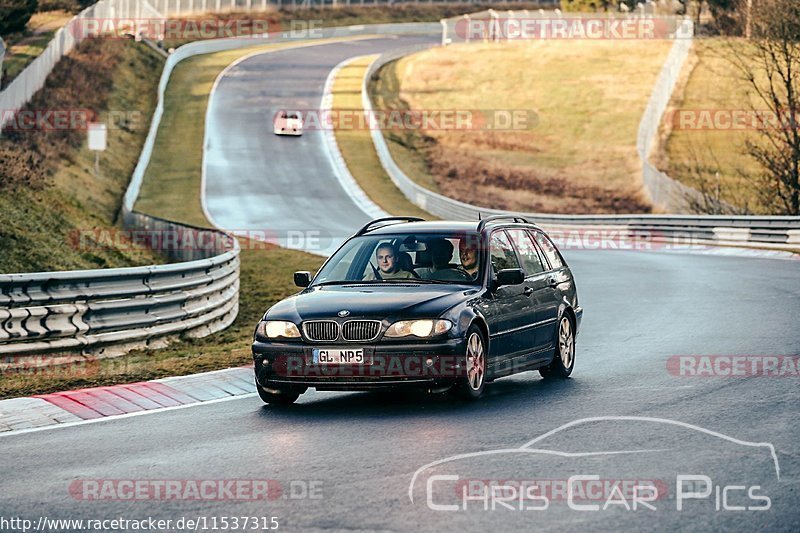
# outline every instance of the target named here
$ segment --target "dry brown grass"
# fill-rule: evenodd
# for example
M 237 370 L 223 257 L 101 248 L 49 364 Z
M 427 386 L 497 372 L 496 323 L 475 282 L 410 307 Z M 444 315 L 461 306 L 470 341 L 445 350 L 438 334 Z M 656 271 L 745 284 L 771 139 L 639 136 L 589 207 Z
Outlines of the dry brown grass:
M 422 184 L 432 180 L 441 192 L 460 200 L 488 207 L 526 211 L 569 213 L 640 213 L 652 210 L 641 189 L 641 163 L 634 148 L 639 121 L 671 43 L 664 41 L 538 41 L 497 44 L 453 45 L 416 54 L 384 68 L 381 79 L 399 79 L 399 105 L 414 109 L 491 109 L 532 110 L 539 118 L 535 124 L 513 131 L 425 131 L 415 134 L 416 139 L 398 139 L 396 135 L 386 135 L 395 152 L 411 147 L 418 155 L 409 157 L 410 165 L 400 157 L 397 162 Z

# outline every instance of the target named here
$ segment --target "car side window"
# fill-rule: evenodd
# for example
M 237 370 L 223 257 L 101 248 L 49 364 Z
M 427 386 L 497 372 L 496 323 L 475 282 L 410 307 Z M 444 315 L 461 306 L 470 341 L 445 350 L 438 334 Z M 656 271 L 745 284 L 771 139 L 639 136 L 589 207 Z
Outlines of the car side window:
M 542 233 L 538 231 L 534 233 L 536 241 L 539 245 L 549 261 L 552 268 L 555 269 L 562 267 L 564 263 L 559 253 L 549 238 Z
M 492 267 L 495 274 L 503 269 L 520 268 L 516 255 L 513 248 L 504 231 L 500 230 L 493 233 L 490 239 L 490 252 Z
M 535 245 L 527 232 L 520 229 L 512 229 L 507 232 L 516 246 L 519 253 L 523 268 L 527 277 L 543 272 L 547 269 L 543 264 Z

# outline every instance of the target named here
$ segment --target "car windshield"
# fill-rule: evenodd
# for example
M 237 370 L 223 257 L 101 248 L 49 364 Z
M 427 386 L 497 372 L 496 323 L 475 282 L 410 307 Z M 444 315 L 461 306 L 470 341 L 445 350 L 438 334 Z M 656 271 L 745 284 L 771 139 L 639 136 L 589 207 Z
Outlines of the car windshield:
M 353 238 L 340 248 L 321 269 L 315 278 L 313 285 L 352 283 L 372 284 L 405 282 L 422 283 L 461 284 L 475 285 L 480 283 L 482 270 L 479 237 L 477 233 L 454 232 L 444 233 L 410 233 L 386 235 L 366 235 Z

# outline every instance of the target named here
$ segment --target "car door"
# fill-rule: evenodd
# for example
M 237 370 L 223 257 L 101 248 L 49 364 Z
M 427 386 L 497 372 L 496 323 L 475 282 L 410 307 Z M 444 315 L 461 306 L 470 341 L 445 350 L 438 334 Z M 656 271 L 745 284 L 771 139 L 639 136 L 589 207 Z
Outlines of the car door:
M 531 319 L 532 306 L 523 284 L 507 285 L 494 289 L 489 297 L 487 319 L 490 336 L 490 346 L 493 370 L 497 376 L 513 372 L 513 367 L 521 357 L 528 356 L 535 341 L 535 335 Z M 504 230 L 498 229 L 491 234 L 489 242 L 490 246 L 491 276 L 495 276 L 501 269 L 521 268 L 513 246 Z
M 540 325 L 537 329 L 537 345 L 544 347 L 554 344 L 558 319 L 559 308 L 562 301 L 562 297 L 559 285 L 563 282 L 568 280 L 564 263 L 559 253 L 551 241 L 543 232 L 536 230 L 530 230 L 532 235 L 543 257 L 549 265 L 545 278 L 545 288 L 541 294 L 541 298 L 537 303 L 537 321 Z
M 529 233 L 525 229 L 518 228 L 508 230 L 509 235 L 517 250 L 522 267 L 525 272 L 525 285 L 524 292 L 529 300 L 529 321 L 533 326 L 532 352 L 526 361 L 531 364 L 548 358 L 541 355 L 542 350 L 548 347 L 550 342 L 541 330 L 551 328 L 547 317 L 541 312 L 549 306 L 552 306 L 553 290 L 549 283 L 548 264 L 541 254 Z

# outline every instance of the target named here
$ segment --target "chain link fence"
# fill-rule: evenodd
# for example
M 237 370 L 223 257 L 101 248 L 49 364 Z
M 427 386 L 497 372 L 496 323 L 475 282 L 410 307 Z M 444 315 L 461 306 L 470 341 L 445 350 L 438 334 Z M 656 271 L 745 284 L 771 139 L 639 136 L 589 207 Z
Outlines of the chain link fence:
M 153 16 L 156 11 L 151 9 L 147 1 L 141 0 L 101 0 L 74 17 L 63 27 L 57 31 L 43 53 L 36 58 L 0 93 L 0 129 L 13 119 L 13 114 L 20 110 L 45 83 L 47 77 L 60 59 L 74 49 L 77 44 L 91 35 L 86 30 L 92 25 L 86 24 L 88 20 L 106 20 L 123 18 L 134 19 Z
M 639 126 L 636 147 L 643 165 L 642 176 L 646 192 L 654 205 L 669 212 L 682 213 L 692 212 L 692 203 L 702 203 L 702 194 L 698 191 L 682 184 L 657 169 L 649 160 L 664 113 L 669 103 L 692 45 L 694 32 L 692 20 L 684 19 L 676 32 L 673 45 L 659 75 Z

